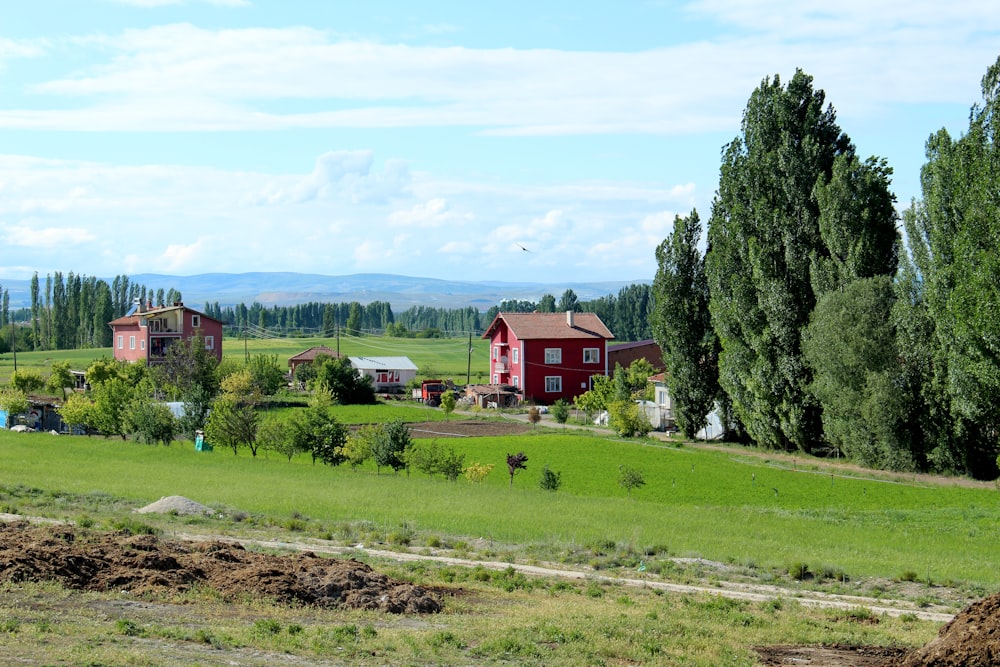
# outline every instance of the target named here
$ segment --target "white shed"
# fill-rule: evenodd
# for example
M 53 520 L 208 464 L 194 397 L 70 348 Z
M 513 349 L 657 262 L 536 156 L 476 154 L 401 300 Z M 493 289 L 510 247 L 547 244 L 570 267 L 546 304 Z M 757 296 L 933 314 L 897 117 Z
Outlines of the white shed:
M 400 390 L 411 380 L 415 378 L 417 373 L 417 366 L 406 356 L 384 357 L 352 357 L 348 358 L 353 368 L 361 375 L 366 375 L 371 378 L 376 392 L 392 392 Z

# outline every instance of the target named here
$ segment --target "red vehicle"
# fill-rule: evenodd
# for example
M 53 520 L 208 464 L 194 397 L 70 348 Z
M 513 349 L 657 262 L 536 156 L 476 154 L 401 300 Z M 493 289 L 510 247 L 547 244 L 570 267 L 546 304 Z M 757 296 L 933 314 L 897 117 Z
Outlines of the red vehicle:
M 442 380 L 424 380 L 421 384 L 421 401 L 425 404 L 432 407 L 440 406 L 441 396 L 447 389 L 447 388 Z

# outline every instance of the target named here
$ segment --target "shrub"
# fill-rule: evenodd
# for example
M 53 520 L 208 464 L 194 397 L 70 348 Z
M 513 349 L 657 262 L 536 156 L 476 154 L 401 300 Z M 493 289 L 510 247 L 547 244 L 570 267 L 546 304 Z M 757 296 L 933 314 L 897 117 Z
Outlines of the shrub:
M 539 484 L 541 489 L 549 491 L 557 491 L 561 484 L 561 472 L 551 470 L 546 463 L 542 470 Z
M 570 410 L 569 403 L 564 399 L 560 398 L 554 402 L 550 409 L 551 414 L 557 423 L 561 424 L 565 424 L 569 418 Z

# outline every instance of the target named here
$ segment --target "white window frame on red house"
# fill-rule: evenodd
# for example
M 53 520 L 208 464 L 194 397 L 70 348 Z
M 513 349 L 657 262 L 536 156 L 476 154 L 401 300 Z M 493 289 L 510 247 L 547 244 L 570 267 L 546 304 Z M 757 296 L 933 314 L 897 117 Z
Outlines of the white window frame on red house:
M 519 376 L 515 375 L 513 376 L 512 377 L 512 386 L 516 388 L 520 388 L 519 380 Z
M 133 334 L 129 338 L 129 349 L 131 350 L 135 350 L 136 346 L 136 338 Z
M 588 364 L 600 364 L 600 348 L 583 348 L 583 363 Z
M 512 364 L 518 364 L 519 362 L 519 352 L 518 348 L 514 347 L 513 349 L 512 347 L 512 354 L 511 356 Z
M 545 393 L 562 393 L 562 376 L 545 376 Z
M 493 384 L 499 384 L 499 374 L 494 374 L 493 377 Z
M 214 336 L 205 336 L 204 341 L 205 339 L 205 350 L 214 350 Z
M 494 361 L 498 361 L 500 357 L 500 351 L 499 345 L 494 345 L 493 347 L 493 351 L 492 360 Z
M 122 335 L 118 335 L 117 338 L 117 345 L 118 349 L 124 349 L 124 336 Z
M 145 341 L 144 339 L 140 339 L 140 350 L 145 351 Z
M 200 316 L 198 315 L 192 315 L 191 321 L 192 327 L 193 328 L 200 328 Z
M 547 365 L 554 365 L 562 363 L 562 348 L 544 348 L 544 363 Z

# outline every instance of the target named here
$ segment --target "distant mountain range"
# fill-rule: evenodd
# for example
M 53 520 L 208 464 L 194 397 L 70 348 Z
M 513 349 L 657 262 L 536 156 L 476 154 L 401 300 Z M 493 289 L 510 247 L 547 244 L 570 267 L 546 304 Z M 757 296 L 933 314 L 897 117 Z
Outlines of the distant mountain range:
M 619 292 L 622 288 L 631 284 L 652 282 L 647 280 L 576 283 L 571 282 L 551 283 L 464 281 L 414 277 L 386 274 L 358 274 L 335 276 L 286 272 L 254 272 L 236 274 L 212 273 L 189 276 L 175 276 L 159 274 L 129 274 L 129 280 L 155 290 L 173 288 L 181 292 L 184 302 L 191 307 L 200 309 L 208 302 L 217 302 L 222 306 L 258 302 L 266 306 L 294 304 L 308 302 L 357 302 L 365 304 L 375 301 L 388 301 L 396 312 L 415 306 L 458 308 L 471 306 L 484 311 L 503 300 L 522 300 L 537 301 L 543 294 L 551 294 L 557 299 L 568 289 L 572 289 L 580 301 L 588 301 Z M 0 285 L 9 291 L 11 308 L 30 307 L 30 280 L 5 280 Z M 103 278 L 110 284 L 112 278 Z

